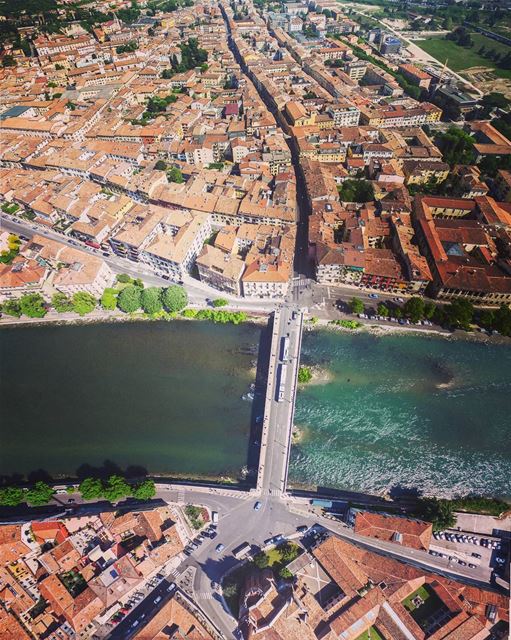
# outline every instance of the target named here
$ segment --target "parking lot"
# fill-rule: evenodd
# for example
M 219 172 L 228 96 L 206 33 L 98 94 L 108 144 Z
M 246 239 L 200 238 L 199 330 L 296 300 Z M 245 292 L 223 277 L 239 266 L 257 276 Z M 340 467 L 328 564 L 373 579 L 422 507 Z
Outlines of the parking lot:
M 431 542 L 429 553 L 434 556 L 447 558 L 450 563 L 475 569 L 479 567 L 486 570 L 489 576 L 493 570 L 502 574 L 508 557 L 508 550 L 507 543 L 491 536 L 483 536 L 455 531 L 434 532 L 434 537 Z

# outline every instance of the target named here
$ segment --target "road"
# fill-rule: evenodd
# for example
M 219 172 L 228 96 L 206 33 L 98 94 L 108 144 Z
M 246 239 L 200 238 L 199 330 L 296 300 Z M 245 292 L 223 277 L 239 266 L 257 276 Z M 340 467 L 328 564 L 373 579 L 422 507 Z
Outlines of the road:
M 172 282 L 157 275 L 144 264 L 119 257 L 112 253 L 105 256 L 103 251 L 89 246 L 79 241 L 57 232 L 28 221 L 21 221 L 0 211 L 1 225 L 3 230 L 30 238 L 37 235 L 66 244 L 74 249 L 102 258 L 109 266 L 114 273 L 125 273 L 134 278 L 141 278 L 145 284 L 151 286 L 168 287 Z M 183 283 L 191 303 L 203 306 L 207 305 L 207 300 L 219 298 L 219 291 L 187 275 L 183 278 Z M 229 308 L 237 310 L 269 313 L 277 306 L 274 300 L 247 299 L 233 296 L 222 292 L 221 296 L 229 301 Z

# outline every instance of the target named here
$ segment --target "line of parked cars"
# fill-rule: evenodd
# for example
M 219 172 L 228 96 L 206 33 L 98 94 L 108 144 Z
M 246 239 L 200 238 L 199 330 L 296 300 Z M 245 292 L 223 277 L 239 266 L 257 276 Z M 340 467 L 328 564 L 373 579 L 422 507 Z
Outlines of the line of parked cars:
M 217 524 L 210 524 L 207 529 L 205 529 L 198 534 L 194 540 L 188 543 L 184 550 L 185 555 L 189 556 L 203 543 L 206 538 L 213 539 L 217 537 Z
M 502 549 L 502 543 L 493 539 L 482 538 L 472 535 L 450 532 L 440 531 L 438 532 L 434 532 L 435 539 L 440 540 L 447 540 L 453 542 L 469 543 L 477 545 L 497 551 Z
M 428 320 L 422 320 L 415 323 L 407 319 L 403 318 L 399 318 L 377 315 L 371 315 L 363 313 L 359 313 L 358 316 L 361 319 L 377 320 L 384 321 L 388 321 L 400 324 L 401 325 L 433 326 L 433 323 Z

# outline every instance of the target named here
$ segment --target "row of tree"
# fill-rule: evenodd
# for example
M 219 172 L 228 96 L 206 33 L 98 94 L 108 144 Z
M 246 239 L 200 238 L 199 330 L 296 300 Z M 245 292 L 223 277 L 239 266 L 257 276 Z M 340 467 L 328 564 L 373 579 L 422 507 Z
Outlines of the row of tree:
M 145 288 L 140 279 L 132 280 L 129 276 L 122 274 L 118 277 L 119 282 L 129 283 L 121 290 L 110 288 L 105 289 L 100 301 L 102 309 L 111 311 L 117 308 L 126 313 L 132 313 L 141 309 L 146 313 L 152 315 L 165 310 L 171 313 L 181 312 L 189 304 L 185 289 L 177 284 L 166 288 L 154 287 Z M 4 300 L 0 308 L 3 313 L 19 318 L 23 315 L 32 318 L 44 318 L 52 306 L 57 313 L 74 312 L 82 316 L 89 314 L 98 306 L 98 300 L 91 294 L 83 291 L 74 293 L 71 297 L 61 292 L 57 292 L 52 296 L 51 303 L 46 302 L 42 295 L 38 293 L 26 294 L 17 299 Z
M 425 319 L 431 320 L 441 326 L 470 331 L 474 323 L 488 330 L 495 330 L 506 336 L 511 336 L 511 309 L 503 303 L 497 310 L 476 310 L 471 302 L 464 298 L 457 298 L 448 304 L 440 306 L 419 297 L 412 297 L 407 300 L 402 307 L 394 306 L 384 303 L 379 303 L 376 310 L 377 314 L 385 317 L 406 318 L 415 323 Z M 363 313 L 365 309 L 363 301 L 355 297 L 350 301 L 350 307 L 353 313 Z
M 115 502 L 125 497 L 132 497 L 142 500 L 151 499 L 156 493 L 154 481 L 147 479 L 135 485 L 128 483 L 122 476 L 112 475 L 105 481 L 94 478 L 87 478 L 80 483 L 78 490 L 84 500 L 95 500 L 103 498 L 111 502 Z M 55 490 L 49 485 L 42 481 L 37 481 L 33 487 L 27 489 L 13 486 L 0 487 L 0 506 L 17 506 L 24 503 L 34 506 L 42 506 L 48 504 L 55 494 Z M 74 486 L 68 487 L 68 493 L 74 493 Z

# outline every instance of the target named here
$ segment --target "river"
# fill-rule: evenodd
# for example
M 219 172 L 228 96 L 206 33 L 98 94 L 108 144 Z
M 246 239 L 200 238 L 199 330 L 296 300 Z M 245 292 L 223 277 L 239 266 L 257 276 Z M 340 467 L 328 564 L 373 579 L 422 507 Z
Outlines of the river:
M 0 330 L 0 408 L 0 474 L 26 473 L 42 469 L 53 475 L 75 474 L 82 465 L 102 466 L 107 459 L 124 470 L 130 466 L 141 466 L 155 473 L 236 478 L 247 460 L 250 425 L 251 403 L 241 399 L 255 378 L 253 365 L 256 358 L 261 328 L 250 323 L 237 326 L 216 325 L 208 322 L 175 321 L 71 326 L 44 326 Z
M 315 366 L 325 383 L 312 383 L 298 392 L 295 423 L 303 433 L 303 440 L 292 448 L 290 481 L 299 485 L 332 487 L 373 493 L 383 493 L 399 488 L 445 497 L 473 492 L 486 495 L 511 496 L 511 346 L 429 337 L 396 335 L 378 336 L 367 333 L 351 334 L 320 330 L 304 334 L 301 362 Z

